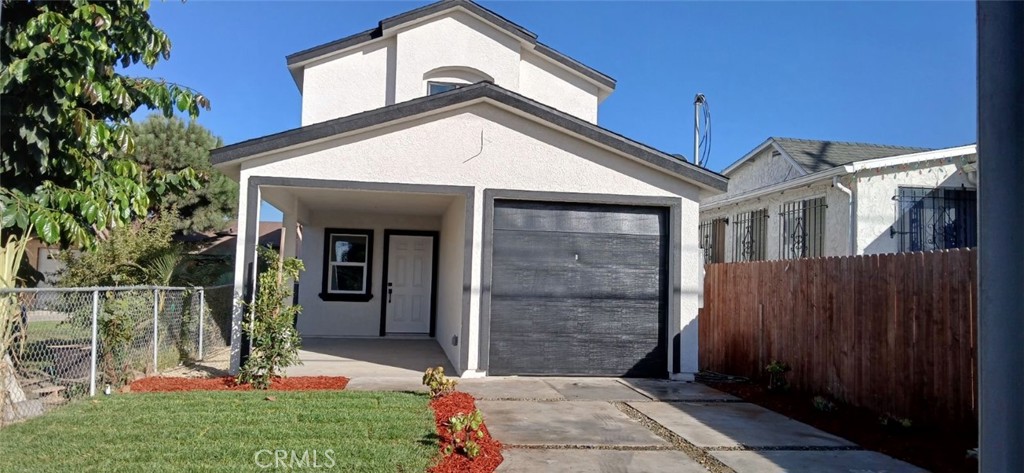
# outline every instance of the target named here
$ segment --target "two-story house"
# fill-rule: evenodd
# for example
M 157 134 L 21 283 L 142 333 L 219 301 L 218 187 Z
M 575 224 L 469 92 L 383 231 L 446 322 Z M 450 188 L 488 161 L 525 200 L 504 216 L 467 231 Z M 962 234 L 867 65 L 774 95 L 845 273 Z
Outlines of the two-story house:
M 706 263 L 732 262 L 921 251 L 975 246 L 976 242 L 976 145 L 939 149 L 931 149 L 857 143 L 779 138 L 770 138 L 722 171 L 730 179 L 728 193 L 706 197 L 701 204 L 701 245 Z
M 301 258 L 305 264 L 296 299 L 303 309 L 296 326 L 304 337 L 420 337 L 436 340 L 460 375 L 531 374 L 690 377 L 697 369 L 697 320 L 699 281 L 698 215 L 700 199 L 725 191 L 727 178 L 600 127 L 598 121 L 599 104 L 615 90 L 615 80 L 538 41 L 537 35 L 468 0 L 438 2 L 388 18 L 369 30 L 288 56 L 287 64 L 302 95 L 302 127 L 215 149 L 214 165 L 241 183 L 235 287 L 239 295 L 251 291 L 256 226 L 261 198 L 284 212 L 284 255 L 295 255 L 295 235 L 302 231 Z M 235 312 L 233 369 L 238 367 L 240 312 Z

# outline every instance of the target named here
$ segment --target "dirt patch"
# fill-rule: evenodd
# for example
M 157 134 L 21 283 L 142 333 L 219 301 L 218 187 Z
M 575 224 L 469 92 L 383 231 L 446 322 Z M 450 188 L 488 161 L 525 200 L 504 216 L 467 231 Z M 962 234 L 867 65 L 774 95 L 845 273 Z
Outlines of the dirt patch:
M 785 391 L 768 391 L 764 385 L 749 383 L 720 383 L 708 382 L 709 386 L 723 391 L 856 443 L 867 450 L 875 450 L 937 473 L 978 471 L 978 464 L 975 459 L 967 457 L 967 450 L 977 446 L 977 433 L 975 429 L 954 430 L 913 424 L 908 428 L 899 426 L 895 421 L 883 426 L 878 413 L 831 400 L 836 408 L 828 413 L 814 407 L 814 396 L 804 393 Z
M 252 390 L 251 384 L 237 385 L 234 377 L 228 376 L 211 378 L 154 377 L 143 378 L 132 382 L 125 391 L 137 393 L 160 392 L 205 391 L 233 390 L 237 391 Z M 270 390 L 282 391 L 343 390 L 350 379 L 343 377 L 338 377 L 316 376 L 317 377 L 280 377 L 273 379 Z
M 477 442 L 481 448 L 481 454 L 472 460 L 458 453 L 442 457 L 436 465 L 429 469 L 429 473 L 454 473 L 458 472 L 487 473 L 494 472 L 503 460 L 501 453 L 501 444 L 492 438 L 485 424 L 480 427 L 485 436 Z M 471 395 L 461 392 L 455 392 L 430 401 L 430 407 L 434 410 L 437 433 L 440 439 L 440 446 L 442 450 L 453 441 L 446 426 L 447 420 L 458 413 L 467 414 L 471 413 L 476 409 L 475 400 Z

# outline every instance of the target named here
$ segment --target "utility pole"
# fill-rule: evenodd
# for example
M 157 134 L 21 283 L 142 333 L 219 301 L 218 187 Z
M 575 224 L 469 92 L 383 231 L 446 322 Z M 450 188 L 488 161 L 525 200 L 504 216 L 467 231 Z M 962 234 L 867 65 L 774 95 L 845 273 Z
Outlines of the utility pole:
M 978 304 L 979 446 L 980 472 L 1024 472 L 1024 192 L 1024 51 L 1024 3 L 977 1 L 978 58 L 978 152 L 979 156 L 978 247 Z

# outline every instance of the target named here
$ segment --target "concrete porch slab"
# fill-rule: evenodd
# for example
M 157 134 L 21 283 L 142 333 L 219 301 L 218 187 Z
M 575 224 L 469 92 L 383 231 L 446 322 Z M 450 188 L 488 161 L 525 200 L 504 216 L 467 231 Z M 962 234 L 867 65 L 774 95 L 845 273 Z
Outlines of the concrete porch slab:
M 427 387 L 423 385 L 420 378 L 415 378 L 407 376 L 397 377 L 374 377 L 365 376 L 352 378 L 346 386 L 346 390 L 355 391 L 390 391 L 413 392 L 428 392 Z
M 738 473 L 781 473 L 785 472 L 806 473 L 839 473 L 862 472 L 911 473 L 924 473 L 926 470 L 877 452 L 867 451 L 718 451 L 709 453 Z
M 622 379 L 621 382 L 653 399 L 660 401 L 738 401 L 739 398 L 714 389 L 700 383 L 652 379 Z
M 476 402 L 490 431 L 497 440 L 507 445 L 554 446 L 666 446 L 670 444 L 630 418 L 609 403 L 597 401 L 485 401 Z
M 544 378 L 545 382 L 568 400 L 622 401 L 646 401 L 651 399 L 623 384 L 614 378 Z
M 853 447 L 855 444 L 756 405 L 747 403 L 631 402 L 630 405 L 673 432 L 699 447 Z
M 443 366 L 447 375 L 454 376 L 455 372 L 437 341 L 430 339 L 383 339 L 379 338 L 363 339 L 325 338 L 303 337 L 299 358 L 304 364 L 287 368 L 286 376 L 345 376 L 354 379 L 364 377 L 407 377 L 419 380 L 427 367 Z
M 706 472 L 707 470 L 680 451 L 625 451 L 578 449 L 512 449 L 503 451 L 504 460 L 496 471 L 506 473 L 531 473 L 553 471 L 573 473 L 596 472 L 647 473 L 691 473 Z
M 457 389 L 472 395 L 476 398 L 482 400 L 565 400 L 565 397 L 540 378 L 520 377 L 489 377 L 483 378 L 460 379 Z

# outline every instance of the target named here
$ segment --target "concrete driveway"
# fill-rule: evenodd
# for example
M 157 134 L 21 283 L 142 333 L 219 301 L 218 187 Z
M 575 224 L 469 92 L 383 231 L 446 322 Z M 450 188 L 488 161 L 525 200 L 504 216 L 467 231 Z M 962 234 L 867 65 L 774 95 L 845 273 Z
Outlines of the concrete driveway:
M 459 389 L 475 396 L 491 434 L 505 445 L 505 460 L 498 469 L 502 472 L 568 471 L 637 472 L 819 472 L 885 471 L 889 473 L 924 471 L 911 465 L 876 452 L 866 451 L 845 440 L 700 384 L 668 381 L 600 378 L 565 378 L 496 377 L 460 380 Z

